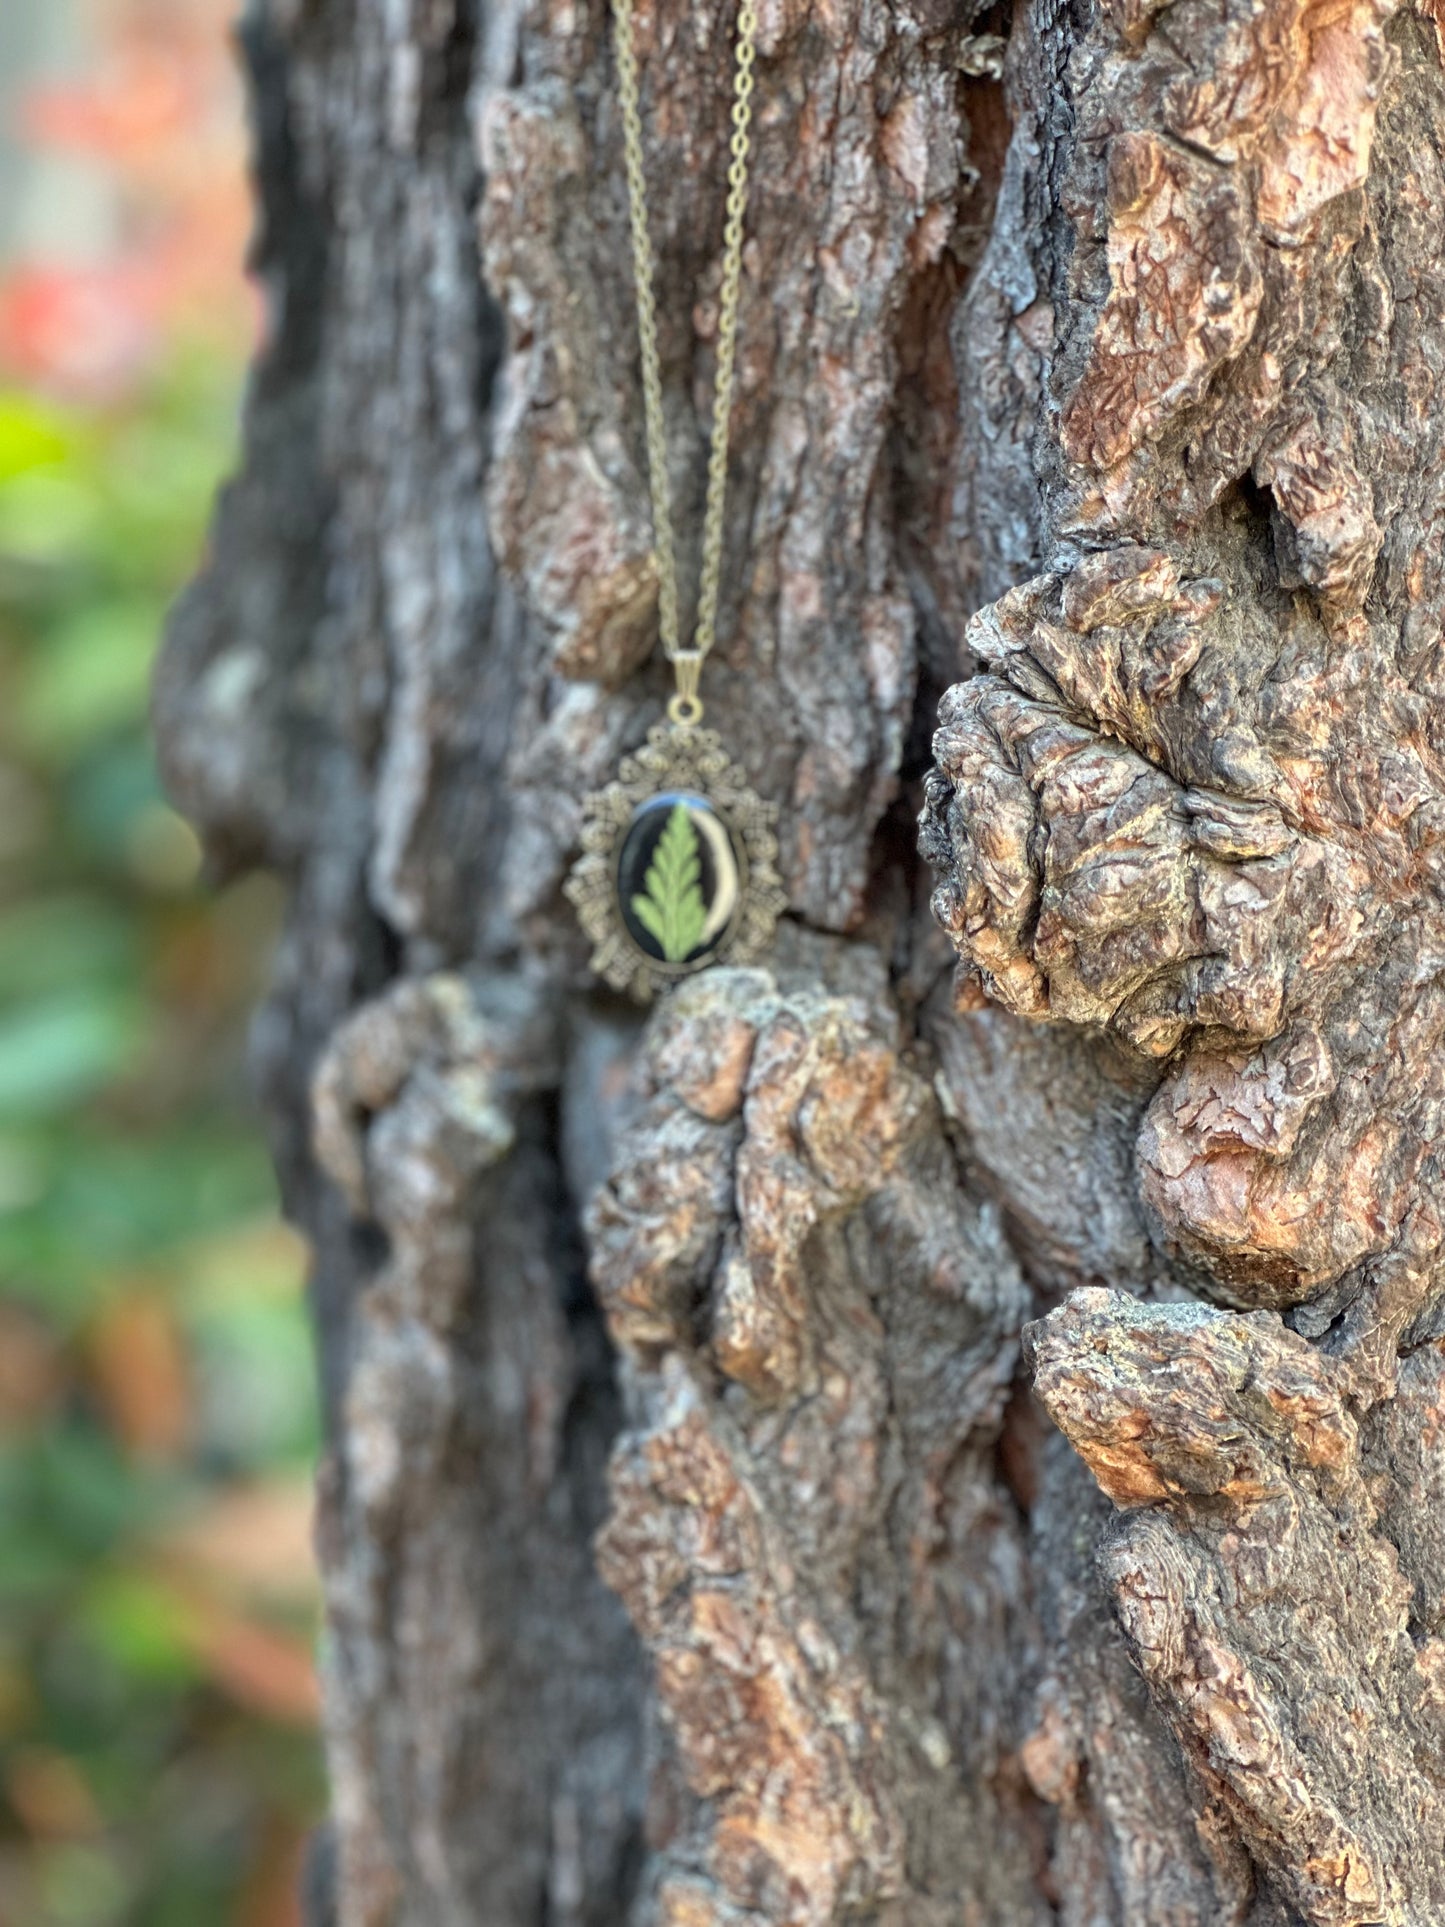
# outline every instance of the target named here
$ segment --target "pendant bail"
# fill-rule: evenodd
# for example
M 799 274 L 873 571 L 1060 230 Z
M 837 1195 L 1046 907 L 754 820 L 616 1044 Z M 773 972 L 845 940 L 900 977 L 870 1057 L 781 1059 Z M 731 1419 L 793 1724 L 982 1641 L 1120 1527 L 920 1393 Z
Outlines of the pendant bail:
M 704 654 L 695 648 L 676 652 L 672 658 L 677 691 L 669 701 L 667 713 L 670 721 L 681 727 L 691 727 L 700 722 L 705 709 L 698 693 Z

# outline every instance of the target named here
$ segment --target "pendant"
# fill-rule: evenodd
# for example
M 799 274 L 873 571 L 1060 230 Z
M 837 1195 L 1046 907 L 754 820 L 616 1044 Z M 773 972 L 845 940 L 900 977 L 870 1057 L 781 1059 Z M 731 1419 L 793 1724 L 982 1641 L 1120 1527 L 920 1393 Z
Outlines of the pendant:
M 594 947 L 590 967 L 608 984 L 645 1002 L 676 980 L 717 963 L 749 963 L 767 952 L 787 899 L 777 871 L 776 806 L 757 797 L 712 730 L 664 722 L 651 728 L 645 745 L 622 761 L 617 780 L 585 798 L 580 856 L 563 887 Z

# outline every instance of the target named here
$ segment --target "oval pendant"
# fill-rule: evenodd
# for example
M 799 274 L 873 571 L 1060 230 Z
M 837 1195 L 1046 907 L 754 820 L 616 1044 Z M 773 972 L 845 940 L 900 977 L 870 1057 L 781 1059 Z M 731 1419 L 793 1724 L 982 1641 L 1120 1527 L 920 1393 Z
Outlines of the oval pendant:
M 684 974 L 706 966 L 728 939 L 740 912 L 746 884 L 746 858 L 735 842 L 729 824 L 707 798 L 695 793 L 668 791 L 650 798 L 636 808 L 618 846 L 616 885 L 619 915 L 631 941 L 653 964 Z
M 617 781 L 585 799 L 581 854 L 564 887 L 593 946 L 592 967 L 607 982 L 645 1001 L 672 981 L 718 962 L 748 962 L 765 953 L 786 900 L 776 868 L 775 809 L 752 791 L 711 730 L 664 724 L 654 727 L 642 749 L 623 760 Z

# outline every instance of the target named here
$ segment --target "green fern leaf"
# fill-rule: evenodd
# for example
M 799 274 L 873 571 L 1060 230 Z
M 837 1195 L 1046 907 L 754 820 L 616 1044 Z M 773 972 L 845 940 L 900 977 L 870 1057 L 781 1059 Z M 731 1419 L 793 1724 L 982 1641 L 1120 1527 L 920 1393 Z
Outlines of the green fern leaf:
M 687 805 L 679 801 L 672 810 L 656 846 L 644 880 L 645 894 L 632 898 L 632 912 L 660 946 L 665 962 L 683 963 L 702 939 L 707 913 L 701 890 L 701 863 L 697 833 Z

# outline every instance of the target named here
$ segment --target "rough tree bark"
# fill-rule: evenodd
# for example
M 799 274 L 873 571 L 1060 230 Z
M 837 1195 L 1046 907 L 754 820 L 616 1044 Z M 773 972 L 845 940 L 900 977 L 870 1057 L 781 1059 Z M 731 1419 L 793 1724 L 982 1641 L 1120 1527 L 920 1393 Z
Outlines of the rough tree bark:
M 1445 1922 L 1445 1326 L 1440 1310 L 1445 816 L 1445 72 L 1439 0 L 1019 0 L 1012 16 L 957 0 L 764 1 L 722 646 L 709 674 L 709 717 L 779 804 L 791 913 L 768 967 L 705 974 L 643 1018 L 594 988 L 561 890 L 585 794 L 661 708 L 617 111 L 603 0 L 253 0 L 241 34 L 251 78 L 269 335 L 254 372 L 244 462 L 164 654 L 157 713 L 170 780 L 221 872 L 261 862 L 289 879 L 292 912 L 254 1048 L 289 1211 L 313 1240 L 328 1444 L 319 1487 L 334 1851 L 312 1881 L 316 1922 L 671 1927 Z M 729 0 L 652 0 L 639 15 L 675 491 L 699 498 L 721 235 Z

